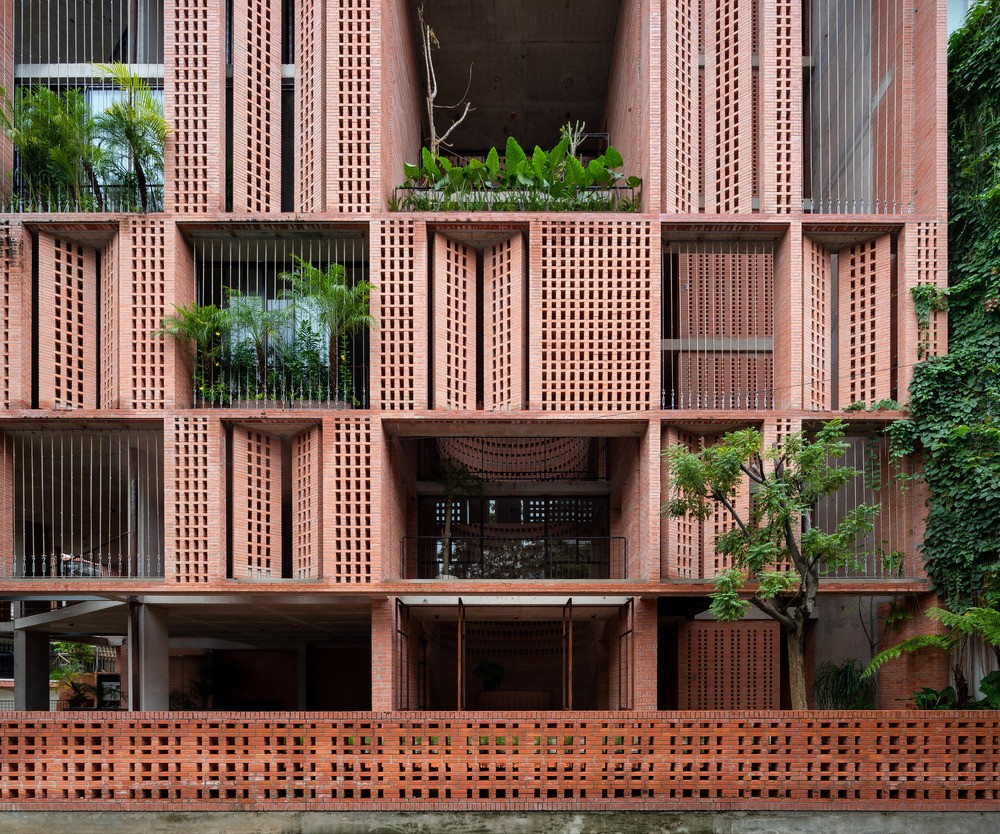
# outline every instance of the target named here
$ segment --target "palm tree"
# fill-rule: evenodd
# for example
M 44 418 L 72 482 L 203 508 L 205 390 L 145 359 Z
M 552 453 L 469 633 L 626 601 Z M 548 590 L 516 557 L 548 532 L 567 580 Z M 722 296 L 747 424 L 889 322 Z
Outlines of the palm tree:
M 213 304 L 207 305 L 192 304 L 175 306 L 175 312 L 164 319 L 157 335 L 168 335 L 178 340 L 194 364 L 194 380 L 197 393 L 206 401 L 215 402 L 217 395 L 225 395 L 217 389 L 217 384 L 222 380 L 223 354 L 230 326 L 229 310 L 224 310 Z
M 165 142 L 168 130 L 160 100 L 154 96 L 146 82 L 120 62 L 97 66 L 102 76 L 113 81 L 124 96 L 113 104 L 103 113 L 94 118 L 99 137 L 111 155 L 119 159 L 120 176 L 123 182 L 134 181 L 142 211 L 150 209 L 149 178 L 155 172 L 162 172 Z
M 226 288 L 229 319 L 234 336 L 237 340 L 248 339 L 253 348 L 256 362 L 256 395 L 266 395 L 268 356 L 269 350 L 278 347 L 289 319 L 290 309 L 286 307 L 269 306 L 265 298 L 255 294 L 244 294 L 239 289 Z
M 370 294 L 373 288 L 367 280 L 360 280 L 352 285 L 348 283 L 345 266 L 332 262 L 325 269 L 321 269 L 297 256 L 292 256 L 296 266 L 294 271 L 281 273 L 280 278 L 289 284 L 288 296 L 293 299 L 293 306 L 300 304 L 314 316 L 326 334 L 328 341 L 330 391 L 343 396 L 347 393 L 340 390 L 341 365 L 346 363 L 346 356 L 342 355 L 340 349 L 342 339 L 355 333 L 377 327 L 377 322 L 370 312 Z

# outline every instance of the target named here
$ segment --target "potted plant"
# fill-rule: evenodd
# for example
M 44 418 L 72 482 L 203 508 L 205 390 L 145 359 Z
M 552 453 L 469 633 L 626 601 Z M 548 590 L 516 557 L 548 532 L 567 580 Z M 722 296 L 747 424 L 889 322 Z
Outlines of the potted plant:
M 329 395 L 327 370 L 323 357 L 319 336 L 311 322 L 304 321 L 297 324 L 294 337 L 290 344 L 286 342 L 282 347 L 279 362 L 282 372 L 282 379 L 293 405 L 304 407 L 316 406 L 325 402 Z
M 506 676 L 506 671 L 504 667 L 495 661 L 485 658 L 481 658 L 477 663 L 473 670 L 475 675 L 480 679 L 484 692 L 493 692 L 499 689 Z
M 297 256 L 292 256 L 296 267 L 293 271 L 281 273 L 280 277 L 289 284 L 288 294 L 297 318 L 316 321 L 326 341 L 328 364 L 328 394 L 336 401 L 352 403 L 354 391 L 348 390 L 349 370 L 346 340 L 351 335 L 376 327 L 377 323 L 370 311 L 370 296 L 373 286 L 366 280 L 349 283 L 345 267 L 333 262 L 323 270 Z
M 230 327 L 230 312 L 213 304 L 203 305 L 192 304 L 175 307 L 175 312 L 164 319 L 157 335 L 167 335 L 177 339 L 193 365 L 195 396 L 201 403 L 216 404 L 228 403 L 230 395 L 225 373 L 226 345 Z

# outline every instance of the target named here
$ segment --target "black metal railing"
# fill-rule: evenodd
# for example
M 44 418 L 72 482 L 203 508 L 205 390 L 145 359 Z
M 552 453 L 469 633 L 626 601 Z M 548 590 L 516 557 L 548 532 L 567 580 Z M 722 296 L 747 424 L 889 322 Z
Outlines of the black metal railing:
M 625 579 L 627 572 L 627 540 L 623 537 L 451 537 L 448 544 L 442 536 L 411 536 L 403 538 L 403 562 L 407 577 L 425 579 L 448 576 L 464 579 L 543 579 L 558 580 Z
M 365 364 L 341 365 L 336 384 L 331 384 L 328 365 L 320 365 L 304 370 L 286 367 L 278 362 L 269 363 L 264 376 L 254 368 L 236 368 L 224 365 L 219 369 L 216 379 L 206 385 L 196 372 L 193 380 L 195 405 L 202 407 L 263 408 L 368 408 L 370 400 L 369 391 L 369 366 Z

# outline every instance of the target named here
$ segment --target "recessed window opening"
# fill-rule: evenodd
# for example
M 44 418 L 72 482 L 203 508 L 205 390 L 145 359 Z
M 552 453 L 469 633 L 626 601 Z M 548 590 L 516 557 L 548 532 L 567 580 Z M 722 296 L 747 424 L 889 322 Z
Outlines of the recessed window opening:
M 10 430 L 3 433 L 0 460 L 12 494 L 12 562 L 0 561 L 6 576 L 28 578 L 51 577 L 76 578 L 139 578 L 163 576 L 163 475 L 162 431 L 158 429 L 56 429 Z
M 276 407 L 367 407 L 369 401 L 368 378 L 369 327 L 365 326 L 344 327 L 345 318 L 358 312 L 353 306 L 338 318 L 329 298 L 306 294 L 288 275 L 310 268 L 327 275 L 331 285 L 340 282 L 350 290 L 369 279 L 367 240 L 361 235 L 243 240 L 198 240 L 195 245 L 198 307 L 221 311 L 218 335 L 201 346 L 193 371 L 193 398 L 199 406 Z M 329 321 L 340 322 L 341 333 L 331 333 Z

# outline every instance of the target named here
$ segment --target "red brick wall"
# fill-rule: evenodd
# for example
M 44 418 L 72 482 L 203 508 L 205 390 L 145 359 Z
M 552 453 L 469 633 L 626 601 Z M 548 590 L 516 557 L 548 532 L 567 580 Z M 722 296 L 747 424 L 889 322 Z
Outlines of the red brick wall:
M 233 19 L 233 207 L 236 212 L 261 213 L 279 211 L 281 206 L 281 81 L 282 17 L 281 0 L 252 0 L 237 6 Z
M 424 94 L 411 32 L 408 5 L 404 0 L 381 0 L 381 25 L 378 30 L 382 69 L 381 82 L 375 81 L 379 94 L 380 115 L 382 199 L 387 202 L 392 196 L 393 188 L 403 181 L 403 162 L 416 163 L 420 154 L 422 109 Z
M 799 115 L 802 111 L 802 73 L 799 69 L 802 52 L 802 5 L 794 0 L 758 0 L 760 19 L 759 41 L 760 57 L 759 147 L 760 207 L 763 213 L 796 214 L 802 206 L 802 161 L 803 125 Z
M 949 654 L 936 649 L 925 649 L 915 653 L 906 653 L 899 658 L 885 664 L 879 671 L 878 684 L 878 706 L 883 709 L 895 709 L 912 706 L 911 694 L 924 687 L 941 689 L 949 685 L 951 672 Z M 897 601 L 913 617 L 887 633 L 878 648 L 883 651 L 913 637 L 920 635 L 946 633 L 947 629 L 942 625 L 926 617 L 923 613 L 929 608 L 940 604 L 932 594 L 921 598 L 908 598 Z M 879 629 L 884 629 L 888 606 L 881 606 L 879 613 Z M 954 753 L 953 748 L 944 748 L 949 750 L 949 755 Z
M 224 208 L 225 184 L 225 98 L 226 71 L 224 54 L 226 9 L 225 0 L 164 0 L 164 18 L 167 23 L 164 48 L 165 57 L 164 102 L 165 118 L 171 129 L 165 151 L 165 204 L 175 212 L 185 214 L 218 211 Z
M 38 312 L 39 353 L 38 360 L 39 407 L 45 409 L 92 409 L 97 407 L 97 252 L 92 248 L 70 240 L 39 232 L 38 237 L 39 306 Z
M 294 156 L 295 178 L 295 209 L 301 212 L 323 212 L 326 207 L 326 179 L 325 140 L 327 129 L 325 117 L 326 103 L 326 43 L 325 34 L 326 17 L 323 2 L 295 3 L 296 71 L 295 110 L 295 152 Z
M 433 246 L 434 393 L 433 408 L 443 410 L 476 410 L 477 308 L 476 251 L 471 247 L 436 233 Z
M 832 264 L 828 249 L 808 236 L 803 236 L 802 276 L 803 304 L 803 372 L 802 405 L 806 410 L 829 410 L 832 406 L 832 341 L 831 337 L 832 319 Z
M 480 714 L 469 720 L 448 712 L 401 716 L 342 713 L 299 714 L 193 713 L 100 713 L 69 718 L 42 713 L 25 713 L 2 724 L 4 756 L 0 764 L 0 806 L 5 810 L 115 809 L 152 811 L 175 810 L 179 801 L 189 810 L 515 810 L 838 810 L 965 810 L 1000 811 L 1000 778 L 994 765 L 1000 738 L 1000 721 L 994 713 L 824 712 L 809 713 L 720 711 L 707 713 L 659 712 L 565 712 L 554 718 L 525 713 Z
M 650 176 L 651 105 L 653 100 L 650 94 L 650 52 L 654 36 L 649 26 L 650 0 L 624 0 L 620 7 L 605 108 L 605 130 L 609 131 L 611 143 L 623 154 L 625 175 L 637 175 L 644 179 L 643 202 L 645 211 L 653 211 L 659 204 L 659 183 Z M 587 126 L 593 130 L 598 126 Z

